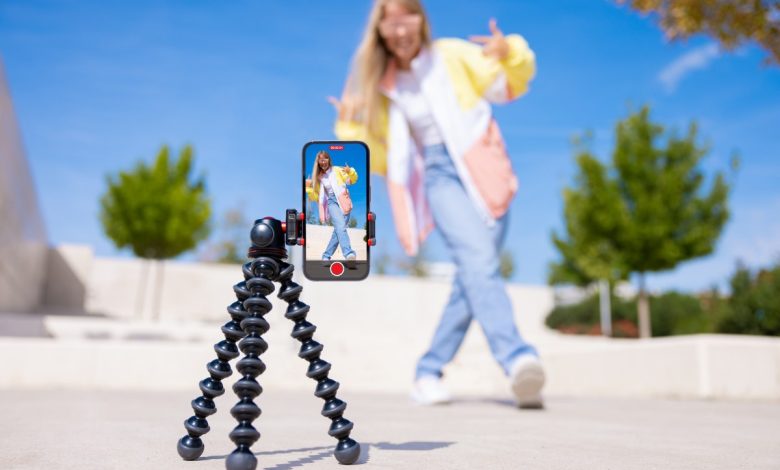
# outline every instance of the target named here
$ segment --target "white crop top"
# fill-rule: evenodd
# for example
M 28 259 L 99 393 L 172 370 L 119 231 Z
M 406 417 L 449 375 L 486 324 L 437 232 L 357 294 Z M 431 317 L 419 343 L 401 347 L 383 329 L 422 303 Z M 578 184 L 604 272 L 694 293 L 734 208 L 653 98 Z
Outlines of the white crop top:
M 333 168 L 329 168 L 328 171 L 322 174 L 320 181 L 325 190 L 326 194 L 329 196 L 334 197 L 335 193 L 331 185 L 329 176 L 332 169 Z
M 439 144 L 443 143 L 443 139 L 435 121 L 429 105 L 421 91 L 419 83 L 411 72 L 398 70 L 396 76 L 396 88 L 398 99 L 396 103 L 401 109 L 409 124 L 412 135 L 418 145 L 425 146 Z

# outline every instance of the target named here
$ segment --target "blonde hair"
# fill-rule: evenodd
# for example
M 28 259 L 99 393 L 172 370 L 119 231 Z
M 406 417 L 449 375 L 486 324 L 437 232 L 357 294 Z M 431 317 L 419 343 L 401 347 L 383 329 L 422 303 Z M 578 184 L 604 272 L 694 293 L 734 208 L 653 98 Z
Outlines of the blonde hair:
M 319 195 L 320 187 L 319 188 L 320 180 L 320 172 L 319 159 L 321 155 L 327 156 L 329 165 L 328 167 L 330 170 L 333 166 L 332 159 L 327 151 L 321 150 L 316 154 L 312 171 L 312 186 L 315 193 Z
M 421 35 L 421 47 L 429 46 L 431 39 L 431 31 L 427 16 L 420 0 L 375 0 L 369 16 L 365 32 L 354 57 L 351 71 L 344 92 L 344 97 L 349 99 L 358 104 L 357 120 L 365 124 L 370 134 L 377 135 L 382 131 L 378 127 L 378 116 L 381 102 L 384 98 L 380 91 L 380 82 L 392 57 L 379 32 L 379 24 L 382 19 L 385 5 L 392 2 L 399 3 L 413 14 L 418 14 L 422 16 Z

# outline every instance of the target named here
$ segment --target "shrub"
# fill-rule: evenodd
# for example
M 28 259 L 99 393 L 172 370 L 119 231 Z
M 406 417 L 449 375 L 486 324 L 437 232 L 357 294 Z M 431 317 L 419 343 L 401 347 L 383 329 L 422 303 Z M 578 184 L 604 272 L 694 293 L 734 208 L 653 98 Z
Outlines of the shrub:
M 658 296 L 652 296 L 649 300 L 654 313 L 651 319 L 653 336 L 664 336 L 712 332 L 718 315 L 715 309 L 703 309 L 701 298 L 678 292 L 669 292 Z M 577 304 L 557 307 L 547 316 L 546 323 L 549 327 L 568 333 L 585 334 L 601 334 L 598 295 L 594 295 Z M 629 301 L 612 297 L 612 315 L 613 337 L 636 337 L 638 329 L 637 325 L 636 300 Z
M 743 266 L 738 266 L 736 271 L 730 280 L 732 294 L 727 303 L 725 311 L 717 325 L 717 331 L 725 333 L 767 335 L 780 336 L 780 262 L 773 267 L 765 269 L 761 269 L 754 273 Z

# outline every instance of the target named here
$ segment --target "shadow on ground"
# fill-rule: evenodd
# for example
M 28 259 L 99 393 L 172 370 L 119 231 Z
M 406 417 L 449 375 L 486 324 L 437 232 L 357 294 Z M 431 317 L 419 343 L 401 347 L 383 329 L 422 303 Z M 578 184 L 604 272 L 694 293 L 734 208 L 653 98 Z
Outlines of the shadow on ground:
M 547 405 L 538 406 L 520 407 L 515 400 L 511 399 L 490 398 L 480 397 L 466 397 L 462 398 L 453 399 L 452 404 L 487 404 L 516 410 L 520 412 L 535 412 L 544 411 L 547 409 Z
M 368 462 L 370 448 L 375 448 L 380 450 L 395 451 L 430 451 L 445 448 L 455 443 L 453 442 L 415 441 L 396 443 L 383 442 L 373 443 L 361 443 L 361 454 L 357 461 L 354 465 L 360 465 Z M 329 458 L 333 457 L 334 446 L 322 446 L 318 447 L 299 448 L 271 451 L 263 451 L 253 453 L 257 456 L 307 452 L 311 454 L 269 468 L 268 470 L 289 470 Z M 210 460 L 225 459 L 228 455 L 218 455 L 216 456 L 209 456 L 200 458 L 199 460 Z

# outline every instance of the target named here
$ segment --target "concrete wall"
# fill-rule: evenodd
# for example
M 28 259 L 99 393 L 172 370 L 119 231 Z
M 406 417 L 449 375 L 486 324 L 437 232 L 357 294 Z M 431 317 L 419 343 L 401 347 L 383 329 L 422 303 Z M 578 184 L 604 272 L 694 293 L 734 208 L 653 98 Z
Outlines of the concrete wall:
M 38 306 L 42 297 L 47 246 L 45 229 L 28 163 L 26 159 L 5 76 L 2 63 L 0 60 L 0 311 L 28 311 Z
M 59 311 L 83 312 L 87 303 L 87 285 L 92 274 L 94 257 L 91 247 L 83 245 L 63 245 L 48 250 L 46 278 L 44 285 L 43 306 L 55 309 Z
M 76 316 L 55 314 L 39 316 L 18 315 L 14 322 L 33 322 L 26 331 L 42 331 L 51 338 L 0 338 L 0 357 L 15 357 L 0 369 L 0 388 L 152 389 L 192 389 L 206 373 L 204 365 L 214 357 L 212 345 L 223 338 L 218 327 L 229 319 L 224 308 L 235 300 L 231 286 L 242 279 L 240 266 L 199 263 L 166 262 L 163 282 L 158 282 L 158 267 L 136 259 L 93 258 L 89 248 L 68 246 L 52 252 L 49 278 L 64 281 L 47 284 L 46 298 L 49 303 L 64 302 L 70 310 L 82 301 L 87 313 Z M 744 336 L 701 335 L 633 340 L 564 335 L 546 328 L 543 320 L 553 305 L 553 291 L 545 286 L 507 285 L 521 334 L 539 348 L 548 374 L 548 394 L 570 395 L 780 400 L 780 339 Z M 322 357 L 333 363 L 333 377 L 345 384 L 346 390 L 405 393 L 411 382 L 415 363 L 427 346 L 451 287 L 447 281 L 375 276 L 358 283 L 309 283 L 299 274 L 296 279 L 305 287 L 301 299 L 312 306 L 309 320 L 318 326 L 315 338 L 326 346 Z M 509 398 L 506 378 L 491 356 L 480 327 L 473 324 L 456 359 L 446 370 L 446 382 L 456 394 Z M 264 337 L 271 347 L 262 357 L 269 367 L 260 380 L 264 386 L 309 389 L 312 383 L 304 378 L 306 363 L 297 357 L 298 342 L 288 336 L 293 324 L 282 316 L 286 305 L 274 296 L 269 297 L 274 307 L 267 317 L 272 327 Z M 38 365 L 56 357 L 57 366 L 40 375 Z M 153 314 L 157 297 L 160 305 L 158 317 Z
M 676 338 L 672 341 L 656 340 L 640 341 L 580 352 L 549 352 L 544 358 L 548 381 L 544 393 L 561 396 L 600 396 L 693 399 L 780 400 L 780 340 L 704 335 Z M 212 346 L 218 338 L 215 334 L 213 341 L 114 340 L 105 338 L 75 339 L 0 338 L 0 355 L 15 358 L 0 369 L 0 389 L 153 390 L 196 390 L 198 381 L 207 376 L 205 365 L 215 357 Z M 326 345 L 322 357 L 333 364 L 332 377 L 344 385 L 345 392 L 407 393 L 417 351 L 397 340 L 373 342 L 347 337 L 338 328 L 344 321 L 315 315 L 310 319 L 318 325 L 316 339 Z M 288 336 L 291 324 L 280 316 L 272 319 L 272 330 L 264 337 L 271 347 L 262 357 L 269 369 L 258 379 L 267 388 L 310 390 L 313 384 L 305 376 L 306 362 L 297 357 L 297 342 Z M 487 396 L 510 400 L 507 381 L 492 364 L 489 355 L 466 347 L 446 371 L 445 382 L 456 396 Z M 57 365 L 40 374 L 40 364 L 51 364 L 53 359 Z M 235 374 L 224 383 L 227 389 L 236 379 Z
M 162 262 L 134 259 L 118 259 L 96 258 L 91 264 L 91 271 L 84 277 L 87 288 L 85 308 L 90 312 L 118 318 L 142 320 L 176 319 L 187 320 L 211 320 L 224 319 L 226 305 L 235 300 L 231 286 L 243 279 L 240 266 L 211 263 L 187 263 L 172 261 Z

